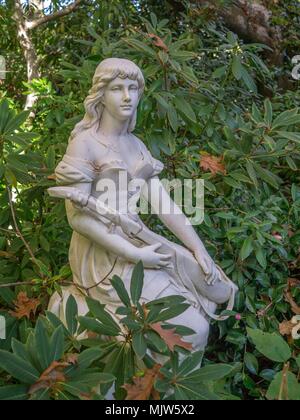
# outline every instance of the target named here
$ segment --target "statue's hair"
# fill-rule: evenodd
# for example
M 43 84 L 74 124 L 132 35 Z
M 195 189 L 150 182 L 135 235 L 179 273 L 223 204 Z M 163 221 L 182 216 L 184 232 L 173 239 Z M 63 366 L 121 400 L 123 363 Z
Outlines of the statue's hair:
M 85 112 L 85 116 L 75 127 L 70 136 L 70 141 L 79 133 L 96 125 L 100 126 L 102 114 L 104 109 L 104 107 L 101 101 L 105 91 L 106 86 L 112 81 L 118 77 L 124 79 L 128 78 L 132 80 L 136 80 L 138 82 L 139 94 L 140 99 L 144 91 L 145 81 L 142 72 L 138 66 L 130 60 L 114 58 L 104 59 L 98 66 L 93 77 L 93 83 L 88 95 L 84 102 Z M 137 113 L 136 111 L 129 123 L 128 130 L 130 132 L 134 130 L 136 123 Z

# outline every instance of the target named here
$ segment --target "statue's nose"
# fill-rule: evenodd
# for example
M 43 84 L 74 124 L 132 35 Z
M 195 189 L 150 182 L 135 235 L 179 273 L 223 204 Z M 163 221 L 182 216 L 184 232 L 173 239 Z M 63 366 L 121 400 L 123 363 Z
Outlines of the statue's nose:
M 130 102 L 131 100 L 131 96 L 130 98 L 129 92 L 130 91 L 126 90 L 124 92 L 124 101 L 126 102 Z

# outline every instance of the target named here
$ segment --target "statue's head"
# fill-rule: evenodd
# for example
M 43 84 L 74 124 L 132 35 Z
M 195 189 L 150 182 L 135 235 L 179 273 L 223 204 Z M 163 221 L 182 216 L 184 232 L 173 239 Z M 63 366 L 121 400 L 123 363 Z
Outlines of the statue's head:
M 110 58 L 102 61 L 96 69 L 93 79 L 93 84 L 84 103 L 86 113 L 83 120 L 77 124 L 71 135 L 71 139 L 78 133 L 84 130 L 95 126 L 98 128 L 101 123 L 101 118 L 105 108 L 117 119 L 129 120 L 128 130 L 133 131 L 136 123 L 137 109 L 138 104 L 144 89 L 145 83 L 143 75 L 139 67 L 131 61 L 126 59 Z

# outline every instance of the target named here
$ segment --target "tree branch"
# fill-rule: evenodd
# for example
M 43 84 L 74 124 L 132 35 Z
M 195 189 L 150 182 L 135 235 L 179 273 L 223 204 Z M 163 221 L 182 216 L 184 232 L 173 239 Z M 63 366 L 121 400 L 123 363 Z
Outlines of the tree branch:
M 9 200 L 10 208 L 13 221 L 13 224 L 16 232 L 18 236 L 21 240 L 26 248 L 31 258 L 33 263 L 37 265 L 38 269 L 39 267 L 39 265 L 34 255 L 34 254 L 29 245 L 25 239 L 19 228 L 16 218 L 16 216 L 12 199 L 12 195 L 11 191 L 9 187 L 7 187 L 8 196 Z
M 36 19 L 32 21 L 27 21 L 26 23 L 26 27 L 29 31 L 30 30 L 34 29 L 45 23 L 52 21 L 70 14 L 71 13 L 79 7 L 83 2 L 83 0 L 75 0 L 72 4 L 68 6 L 63 9 L 53 13 L 49 15 L 46 15 L 40 18 Z

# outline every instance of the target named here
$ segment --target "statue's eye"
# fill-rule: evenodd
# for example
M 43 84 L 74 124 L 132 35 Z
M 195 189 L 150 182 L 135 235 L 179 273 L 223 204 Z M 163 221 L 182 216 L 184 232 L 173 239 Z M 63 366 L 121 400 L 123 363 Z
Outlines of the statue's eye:
M 119 91 L 121 88 L 118 86 L 114 87 L 110 90 L 115 91 Z
M 130 90 L 138 91 L 136 90 L 138 90 L 137 86 L 133 85 L 131 87 L 130 85 Z

